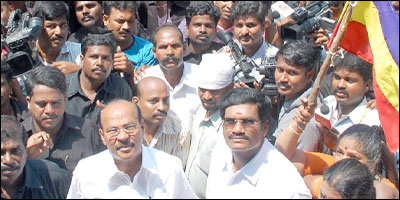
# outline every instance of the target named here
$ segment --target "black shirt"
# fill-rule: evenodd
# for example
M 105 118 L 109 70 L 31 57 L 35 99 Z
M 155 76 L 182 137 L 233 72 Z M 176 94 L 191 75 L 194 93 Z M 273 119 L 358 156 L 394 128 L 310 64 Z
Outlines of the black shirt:
M 182 59 L 186 62 L 187 62 L 199 65 L 202 59 L 202 55 L 208 53 L 212 53 L 213 50 L 217 51 L 224 46 L 224 45 L 213 42 L 211 44 L 210 48 L 203 53 L 204 54 L 198 55 L 192 52 L 189 46 L 189 39 L 187 39 L 186 49 L 184 53 L 184 58 Z
M 108 77 L 98 89 L 93 103 L 91 101 L 85 94 L 82 90 L 80 84 L 79 80 L 79 76 L 82 70 L 78 70 L 80 71 L 74 73 L 67 76 L 67 83 L 68 87 L 66 112 L 70 114 L 79 116 L 86 119 L 89 119 L 93 122 L 99 125 L 99 114 L 101 109 L 96 105 L 96 101 L 98 100 L 105 105 L 109 102 L 115 99 L 124 99 L 128 101 L 132 101 L 132 91 L 127 82 L 117 75 L 112 72 Z
M 59 168 L 55 163 L 45 160 L 27 160 L 23 173 L 24 179 L 24 185 L 18 189 L 17 194 L 17 199 L 65 199 L 67 196 L 70 184 L 70 179 L 66 170 Z
M 27 107 L 26 105 L 12 99 L 10 99 L 10 104 L 14 113 L 14 115 L 18 121 L 23 122 L 25 118 L 28 111 Z
M 56 137 L 52 139 L 54 146 L 51 150 L 42 154 L 40 158 L 49 160 L 55 162 L 60 167 L 67 170 L 72 179 L 72 173 L 78 162 L 82 159 L 102 151 L 106 149 L 106 146 L 102 142 L 98 132 L 99 128 L 98 126 L 89 120 L 85 120 L 77 116 L 71 115 L 67 113 L 64 113 L 64 117 L 60 131 L 57 133 Z M 32 115 L 22 123 L 29 136 L 38 132 L 34 127 Z
M 89 31 L 84 27 L 80 27 L 82 28 L 79 28 L 76 32 L 71 34 L 68 39 L 68 41 L 79 43 L 82 43 L 83 39 L 89 34 Z

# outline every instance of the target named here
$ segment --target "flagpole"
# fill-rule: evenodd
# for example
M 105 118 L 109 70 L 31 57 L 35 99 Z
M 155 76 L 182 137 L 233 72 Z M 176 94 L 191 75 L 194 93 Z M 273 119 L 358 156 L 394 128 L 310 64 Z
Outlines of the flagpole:
M 317 97 L 320 90 L 322 79 L 325 75 L 329 67 L 331 62 L 332 54 L 336 52 L 339 46 L 340 42 L 341 42 L 346 31 L 347 25 L 350 20 L 353 8 L 355 1 L 350 1 L 344 15 L 343 20 L 340 21 L 338 32 L 334 38 L 328 54 L 325 59 L 314 82 L 313 88 L 308 99 L 308 108 L 309 110 L 314 112 L 315 109 L 317 105 Z

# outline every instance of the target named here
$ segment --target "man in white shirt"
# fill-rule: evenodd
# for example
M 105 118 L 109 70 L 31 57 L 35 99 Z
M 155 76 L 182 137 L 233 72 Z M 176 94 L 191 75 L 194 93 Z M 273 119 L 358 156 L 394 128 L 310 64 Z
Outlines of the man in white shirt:
M 324 100 L 330 111 L 328 115 L 330 118 L 331 128 L 326 128 L 328 127 L 320 125 L 320 130 L 322 133 L 325 145 L 332 150 L 336 145 L 337 138 L 349 127 L 355 124 L 365 124 L 371 126 L 375 125 L 379 126 L 381 125 L 377 109 L 370 109 L 367 105 L 367 100 L 365 95 L 369 90 L 372 83 L 372 64 L 371 64 L 352 54 L 344 50 L 343 58 L 339 56 L 334 60 L 335 70 L 333 73 L 332 87 L 334 92 L 333 95 L 327 96 Z
M 202 105 L 194 117 L 194 121 L 191 133 L 192 133 L 192 138 L 190 146 L 190 152 L 186 170 L 185 171 L 189 181 L 198 197 L 205 198 L 207 182 L 207 178 L 209 170 L 211 158 L 211 153 L 215 145 L 219 140 L 223 141 L 222 128 L 222 120 L 220 116 L 219 109 L 222 97 L 233 88 L 233 69 L 231 66 L 230 54 L 226 53 L 213 53 L 209 54 L 203 54 L 202 61 L 199 66 L 198 81 L 198 90 Z
M 311 194 L 294 165 L 269 143 L 266 137 L 268 130 L 271 106 L 271 101 L 256 89 L 243 87 L 231 91 L 223 97 L 220 109 L 221 118 L 224 120 L 223 125 L 223 133 L 225 142 L 220 142 L 214 147 L 207 184 L 206 198 L 297 198 L 311 198 Z
M 152 40 L 154 45 L 153 50 L 155 58 L 159 61 L 159 65 L 152 66 L 145 69 L 144 77 L 153 76 L 160 78 L 167 84 L 170 97 L 170 108 L 178 117 L 181 120 L 183 128 L 190 130 L 192 123 L 192 116 L 198 109 L 201 105 L 197 90 L 197 75 L 195 71 L 198 66 L 194 64 L 187 63 L 183 61 L 183 54 L 186 48 L 183 39 L 183 34 L 175 25 L 167 24 L 156 29 Z
M 109 149 L 80 161 L 75 169 L 67 198 L 176 198 L 196 198 L 194 193 L 184 174 L 181 161 L 176 157 L 155 149 L 143 146 L 143 121 L 140 110 L 134 103 L 123 100 L 115 100 L 107 105 L 101 112 L 101 128 L 99 132 L 103 142 Z
M 137 94 L 131 99 L 138 106 L 141 111 L 143 116 L 144 134 L 144 145 L 149 147 L 158 149 L 175 156 L 181 159 L 184 168 L 185 168 L 187 159 L 189 154 L 190 142 L 190 132 L 182 128 L 180 120 L 175 115 L 172 111 L 169 111 L 170 99 L 169 93 L 167 89 L 167 86 L 164 81 L 156 77 L 146 77 L 137 83 Z
M 43 1 L 39 2 L 36 2 L 32 12 L 33 17 L 40 17 L 43 21 L 43 31 L 38 37 L 36 44 L 38 52 L 38 59 L 43 65 L 48 66 L 57 67 L 66 75 L 77 71 L 81 68 L 80 63 L 81 45 L 78 43 L 67 41 L 68 31 L 68 25 L 70 16 L 67 4 L 61 1 Z

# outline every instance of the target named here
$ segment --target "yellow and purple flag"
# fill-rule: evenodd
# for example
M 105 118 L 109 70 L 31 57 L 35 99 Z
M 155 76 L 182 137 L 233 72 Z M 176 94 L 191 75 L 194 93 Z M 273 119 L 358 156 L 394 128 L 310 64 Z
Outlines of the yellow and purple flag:
M 339 46 L 351 53 L 373 64 L 373 84 L 377 107 L 380 119 L 385 135 L 389 149 L 393 153 L 399 149 L 399 18 L 390 1 L 358 1 L 355 6 L 342 41 Z M 344 13 L 350 2 L 346 2 L 344 9 L 338 23 L 339 25 Z M 328 46 L 329 48 L 338 30 L 337 26 L 333 34 L 332 38 Z

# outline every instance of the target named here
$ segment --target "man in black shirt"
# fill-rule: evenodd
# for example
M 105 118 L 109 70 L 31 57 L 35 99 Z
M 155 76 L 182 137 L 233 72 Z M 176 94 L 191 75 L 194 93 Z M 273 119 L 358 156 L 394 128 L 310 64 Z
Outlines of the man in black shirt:
M 218 50 L 224 45 L 213 42 L 213 41 L 216 36 L 216 29 L 217 23 L 220 17 L 220 13 L 217 7 L 208 2 L 200 2 L 189 6 L 186 10 L 186 24 L 187 22 L 186 34 L 188 37 L 187 43 L 187 47 L 184 53 L 184 61 L 189 63 L 200 64 L 203 54 L 210 53 L 214 50 Z
M 113 66 L 114 58 L 113 56 L 116 51 L 116 44 L 109 36 L 93 34 L 89 37 L 85 38 L 82 44 L 82 51 L 81 59 L 82 67 L 79 71 L 67 76 L 68 94 L 67 98 L 68 98 L 66 110 L 68 113 L 79 116 L 86 119 L 89 119 L 93 122 L 99 124 L 99 115 L 101 108 L 97 106 L 99 104 L 97 103 L 106 104 L 114 99 L 119 99 L 132 100 L 132 91 L 128 84 L 119 76 L 111 72 Z
M 7 115 L 1 115 L 1 194 L 2 198 L 23 199 L 49 199 L 58 198 L 63 199 L 67 196 L 70 180 L 66 171 L 60 168 L 52 162 L 45 160 L 27 160 L 27 152 L 26 148 L 27 138 L 23 131 L 21 124 L 17 121 L 15 117 Z
M 97 153 L 107 148 L 101 142 L 97 126 L 89 120 L 85 120 L 77 116 L 73 116 L 65 112 L 66 96 L 67 89 L 65 75 L 57 68 L 43 66 L 39 66 L 32 71 L 26 85 L 27 91 L 28 108 L 32 114 L 24 120 L 23 125 L 28 134 L 33 141 L 27 145 L 29 159 L 39 158 L 46 159 L 55 162 L 62 168 L 66 169 L 72 178 L 72 172 L 79 160 Z

